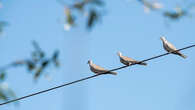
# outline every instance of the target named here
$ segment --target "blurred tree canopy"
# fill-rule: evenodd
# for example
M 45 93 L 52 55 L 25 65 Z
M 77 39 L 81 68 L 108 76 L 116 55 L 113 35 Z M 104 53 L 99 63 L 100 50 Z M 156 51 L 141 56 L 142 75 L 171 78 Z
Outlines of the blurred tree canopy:
M 64 29 L 69 31 L 70 27 L 73 27 L 80 24 L 76 22 L 76 19 L 79 19 L 79 17 L 86 17 L 86 28 L 89 29 L 93 28 L 94 26 L 100 19 L 103 14 L 105 5 L 105 2 L 101 0 L 82 0 L 74 1 L 74 2 L 70 4 L 66 3 L 62 0 L 58 0 L 60 4 L 62 4 L 64 7 L 64 12 L 66 17 L 65 20 Z M 145 14 L 146 13 L 148 13 L 151 11 L 157 11 L 162 14 L 162 16 L 171 20 L 178 20 L 183 17 L 188 15 L 188 17 L 192 15 L 194 13 L 192 12 L 194 9 L 194 2 L 185 3 L 188 1 L 183 1 L 184 3 L 180 5 L 178 3 L 174 8 L 173 6 L 173 10 L 168 9 L 164 9 L 165 4 L 158 2 L 160 1 L 154 0 L 133 0 L 140 3 L 143 5 Z M 120 1 L 123 2 L 125 1 Z
M 18 61 L 14 61 L 7 65 L 4 65 L 6 66 L 0 68 L 0 100 L 2 100 L 6 101 L 10 99 L 16 98 L 16 96 L 15 94 L 8 85 L 5 81 L 6 81 L 6 77 L 8 76 L 7 70 L 14 67 L 24 67 L 26 68 L 28 72 L 32 74 L 35 81 L 43 74 L 44 74 L 44 70 L 50 67 L 51 63 L 54 67 L 58 68 L 60 65 L 58 57 L 59 57 L 59 51 L 57 50 L 54 51 L 52 55 L 53 56 L 47 57 L 45 52 L 41 49 L 37 42 L 33 41 L 32 44 L 34 48 L 34 51 L 31 52 L 30 57 L 31 58 L 16 60 Z
M 8 26 L 8 22 L 4 21 L 0 21 L 0 36 L 3 32 L 4 27 Z
M 62 0 L 58 0 L 59 3 L 64 6 L 64 13 L 66 17 L 65 19 L 64 28 L 65 30 L 69 30 L 70 28 L 75 26 L 80 23 L 75 22 L 77 21 L 75 20 L 81 17 L 85 17 L 86 19 L 86 27 L 87 29 L 91 29 L 94 25 L 99 19 L 101 17 L 101 13 L 104 7 L 104 2 L 100 0 L 79 0 L 69 4 Z

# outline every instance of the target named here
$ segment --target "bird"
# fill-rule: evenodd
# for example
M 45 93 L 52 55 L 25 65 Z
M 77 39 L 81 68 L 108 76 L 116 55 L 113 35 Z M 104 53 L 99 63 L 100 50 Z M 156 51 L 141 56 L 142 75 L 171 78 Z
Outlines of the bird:
M 117 73 L 112 71 L 107 70 L 93 63 L 92 60 L 88 60 L 88 63 L 91 71 L 98 75 L 99 74 L 108 74 L 117 75 Z
M 177 50 L 177 49 L 174 45 L 167 41 L 165 37 L 163 36 L 161 37 L 160 38 L 163 43 L 163 47 L 167 52 L 178 55 L 184 58 L 184 59 L 188 57 L 184 55 L 178 51 Z
M 127 66 L 130 66 L 132 64 L 137 64 L 146 66 L 147 64 L 147 63 L 142 62 L 134 60 L 134 59 L 127 57 L 122 55 L 122 53 L 118 51 L 117 54 L 119 56 L 120 60 L 120 62 Z

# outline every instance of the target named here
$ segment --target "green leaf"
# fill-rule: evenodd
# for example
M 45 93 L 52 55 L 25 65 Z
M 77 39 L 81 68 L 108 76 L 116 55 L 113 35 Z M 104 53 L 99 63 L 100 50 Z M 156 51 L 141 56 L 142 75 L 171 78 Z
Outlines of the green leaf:
M 43 69 L 45 69 L 47 65 L 48 65 L 50 61 L 48 60 L 46 60 L 42 62 L 40 67 L 36 69 L 34 76 L 34 79 L 38 79 L 36 78 L 40 77 L 41 73 L 42 75 Z
M 100 0 L 90 0 L 90 2 L 94 4 L 99 6 L 103 6 L 104 4 L 105 3 Z
M 44 60 L 46 61 L 43 61 L 41 65 L 42 67 L 43 68 L 44 68 L 48 65 L 50 61 L 48 60 Z
M 91 9 L 88 17 L 87 27 L 89 28 L 93 28 L 92 27 L 98 19 L 98 15 L 96 11 L 93 9 Z
M 32 42 L 34 49 L 35 47 L 35 51 L 33 52 L 32 53 L 32 57 L 33 57 L 38 60 L 44 57 L 45 55 L 45 54 L 40 47 L 36 41 L 34 41 Z
M 14 92 L 8 87 L 7 83 L 1 83 L 0 86 L 0 99 L 4 100 L 8 100 L 16 98 L 16 96 Z
M 53 54 L 52 59 L 55 60 L 57 59 L 59 55 L 59 51 L 57 49 Z
M 72 6 L 75 8 L 81 11 L 83 11 L 83 10 L 85 3 L 86 2 L 77 2 Z
M 36 66 L 35 63 L 29 60 L 27 60 L 26 63 L 28 70 L 31 71 L 34 69 L 35 69 Z
M 3 32 L 3 28 L 6 26 L 8 26 L 8 23 L 4 21 L 0 21 L 0 32 L 1 34 Z
M 44 68 L 41 67 L 37 68 L 37 69 L 34 75 L 34 79 L 37 79 L 41 74 L 43 69 Z
M 60 62 L 58 60 L 54 60 L 54 63 L 56 67 L 59 67 L 60 66 Z
M 0 100 L 4 100 L 7 101 L 8 99 L 8 97 L 4 94 L 2 90 L 0 92 Z
M 3 72 L 0 74 L 0 79 L 1 81 L 5 80 L 6 74 L 7 73 Z
M 0 27 L 8 26 L 9 25 L 8 22 L 2 21 L 0 21 Z
M 69 8 L 65 8 L 65 12 L 66 18 L 67 23 L 72 26 L 73 24 L 74 26 L 74 17 L 73 17 L 70 9 Z
M 177 12 L 172 12 L 166 11 L 164 12 L 164 16 L 165 16 L 171 19 L 175 20 L 180 18 L 186 15 L 188 13 L 186 11 L 182 10 L 181 10 Z
M 60 67 L 58 66 L 60 65 L 58 59 L 59 56 L 59 52 L 60 51 L 56 50 L 53 55 L 52 58 L 52 60 L 56 67 Z

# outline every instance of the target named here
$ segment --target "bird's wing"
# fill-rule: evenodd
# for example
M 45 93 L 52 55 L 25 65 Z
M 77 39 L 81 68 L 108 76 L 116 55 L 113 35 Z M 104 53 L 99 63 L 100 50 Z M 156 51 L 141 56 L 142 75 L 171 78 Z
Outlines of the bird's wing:
M 106 72 L 109 71 L 97 65 L 94 64 L 92 65 L 95 70 L 102 72 Z
M 173 43 L 168 42 L 167 41 L 167 45 L 170 49 L 174 51 L 178 49 L 172 44 Z
M 137 61 L 133 59 L 125 56 L 121 56 L 122 59 L 129 62 L 134 62 Z

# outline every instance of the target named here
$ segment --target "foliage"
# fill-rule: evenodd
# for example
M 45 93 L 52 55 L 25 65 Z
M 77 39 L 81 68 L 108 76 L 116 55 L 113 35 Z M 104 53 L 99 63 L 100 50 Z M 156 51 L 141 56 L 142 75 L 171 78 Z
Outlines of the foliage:
M 4 21 L 0 21 L 0 33 L 1 35 L 4 29 L 4 27 L 8 26 L 8 22 Z
M 162 16 L 172 20 L 178 20 L 185 16 L 192 14 L 191 12 L 190 14 L 191 9 L 192 11 L 194 7 L 194 3 L 191 3 L 188 5 L 183 6 L 185 5 L 182 6 L 185 7 L 187 8 L 181 8 L 181 7 L 177 5 L 174 9 L 175 9 L 175 11 L 171 10 L 166 10 L 168 9 L 163 10 L 163 4 L 159 2 L 155 1 L 141 0 L 137 0 L 144 5 L 144 10 L 147 14 L 148 13 L 151 11 L 158 11 L 163 14 L 162 15 Z
M 6 81 L 4 81 L 6 77 L 6 73 L 5 72 L 1 72 L 0 75 L 0 100 L 5 100 L 6 101 L 10 99 L 16 98 L 16 97 L 15 93 L 11 90 L 11 87 L 10 89 L 7 83 L 4 82 Z
M 47 67 L 48 69 L 49 64 L 53 63 L 55 67 L 59 67 L 59 62 L 58 58 L 59 56 L 59 52 L 58 50 L 54 51 L 52 56 L 50 58 L 46 56 L 45 52 L 40 48 L 37 42 L 33 41 L 33 43 L 32 43 L 35 50 L 31 52 L 31 58 L 22 60 L 14 61 L 16 62 L 11 63 L 11 66 L 15 67 L 16 66 L 26 66 L 28 71 L 34 75 L 34 78 L 35 80 L 40 77 L 40 76 Z
M 9 88 L 7 83 L 5 83 L 6 78 L 7 74 L 6 71 L 7 69 L 20 66 L 25 67 L 28 71 L 28 72 L 32 73 L 35 81 L 43 74 L 45 69 L 49 68 L 49 65 L 52 64 L 56 67 L 59 67 L 60 64 L 59 63 L 58 56 L 59 58 L 59 52 L 58 50 L 54 51 L 51 57 L 46 57 L 46 53 L 40 48 L 37 42 L 33 41 L 33 42 L 34 51 L 31 52 L 31 58 L 20 60 L 15 61 L 6 66 L 1 68 L 0 72 L 0 100 L 2 100 L 7 101 L 5 100 L 16 98 L 16 96 L 14 92 Z
M 69 30 L 71 26 L 76 26 L 77 22 L 76 24 L 76 20 L 79 16 L 80 18 L 80 14 L 85 17 L 87 17 L 86 25 L 87 29 L 91 29 L 94 25 L 99 19 L 97 19 L 101 16 L 100 12 L 101 14 L 101 9 L 103 9 L 104 4 L 105 3 L 100 0 L 79 0 L 81 1 L 77 1 L 70 5 L 66 5 L 68 4 L 63 2 L 64 1 L 59 1 L 59 3 L 63 4 L 64 8 L 64 12 L 66 17 L 65 22 L 65 26 L 63 27 L 67 30 Z

